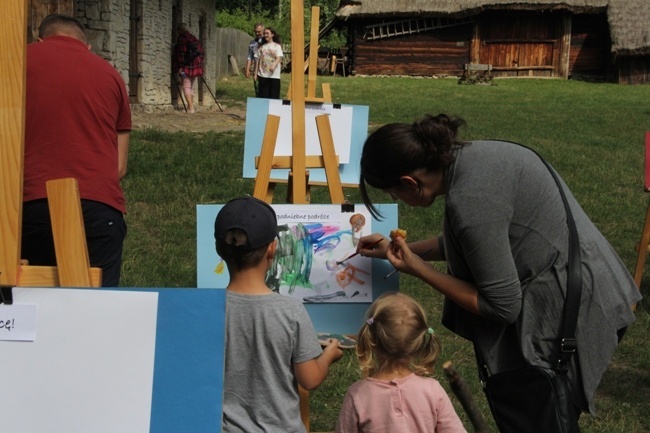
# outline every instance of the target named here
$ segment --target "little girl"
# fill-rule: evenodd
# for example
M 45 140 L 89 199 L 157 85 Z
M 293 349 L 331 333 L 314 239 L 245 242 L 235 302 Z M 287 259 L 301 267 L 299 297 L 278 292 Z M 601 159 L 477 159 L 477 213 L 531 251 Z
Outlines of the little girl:
M 346 393 L 336 427 L 336 433 L 362 432 L 421 433 L 425 432 L 448 433 L 467 433 L 448 396 L 437 380 L 426 376 L 432 374 L 440 348 L 439 342 L 427 324 L 425 312 L 413 298 L 401 293 L 388 293 L 379 297 L 369 308 L 366 321 L 359 330 L 356 351 L 364 379 L 354 383 Z

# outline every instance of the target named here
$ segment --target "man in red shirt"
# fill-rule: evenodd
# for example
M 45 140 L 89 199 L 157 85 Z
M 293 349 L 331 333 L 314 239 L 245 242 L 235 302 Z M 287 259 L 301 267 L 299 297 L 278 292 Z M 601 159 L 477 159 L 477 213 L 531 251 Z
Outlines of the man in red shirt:
M 123 242 L 126 235 L 125 198 L 119 182 L 126 173 L 131 121 L 129 99 L 123 78 L 110 64 L 90 50 L 83 25 L 77 19 L 64 15 L 50 15 L 41 22 L 38 41 L 27 46 L 26 113 L 23 213 L 22 257 L 32 265 L 56 265 L 45 182 L 54 179 L 72 177 L 78 180 L 91 267 L 102 267 L 102 286 L 116 287 L 119 283 Z

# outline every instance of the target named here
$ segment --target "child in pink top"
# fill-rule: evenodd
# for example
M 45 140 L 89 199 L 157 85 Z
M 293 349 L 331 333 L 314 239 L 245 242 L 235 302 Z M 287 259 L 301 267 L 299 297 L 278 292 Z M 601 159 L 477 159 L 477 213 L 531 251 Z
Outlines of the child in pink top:
M 425 433 L 467 433 L 448 396 L 437 380 L 426 376 L 433 373 L 434 365 L 440 350 L 439 342 L 427 324 L 425 312 L 413 298 L 401 293 L 388 293 L 381 296 L 372 304 L 367 313 L 367 319 L 359 331 L 356 351 L 364 379 L 353 384 L 346 393 L 336 427 L 336 433 L 366 432 L 371 433 Z

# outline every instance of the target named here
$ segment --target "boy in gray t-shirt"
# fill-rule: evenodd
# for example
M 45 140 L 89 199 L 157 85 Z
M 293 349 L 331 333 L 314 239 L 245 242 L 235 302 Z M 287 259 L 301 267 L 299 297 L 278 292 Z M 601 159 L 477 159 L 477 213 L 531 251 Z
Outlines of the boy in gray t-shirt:
M 265 284 L 265 276 L 276 252 L 277 218 L 275 212 L 267 203 L 252 197 L 244 197 L 229 201 L 218 214 L 215 223 L 216 251 L 226 263 L 231 278 L 227 287 L 223 423 L 223 433 L 242 432 L 307 432 L 300 418 L 298 384 L 309 391 L 318 387 L 326 377 L 330 365 L 343 355 L 337 342 L 332 342 L 322 351 L 306 309 L 298 300 L 272 292 Z

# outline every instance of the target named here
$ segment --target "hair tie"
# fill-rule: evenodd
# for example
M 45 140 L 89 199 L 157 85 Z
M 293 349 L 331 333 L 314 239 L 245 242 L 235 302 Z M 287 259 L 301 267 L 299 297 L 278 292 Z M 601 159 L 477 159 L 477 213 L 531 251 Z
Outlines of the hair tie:
M 424 343 L 426 344 L 430 344 L 430 343 L 435 341 L 434 331 L 433 328 L 429 327 L 428 327 L 425 334 L 423 335 Z
M 374 322 L 374 318 L 372 317 L 370 317 L 370 318 L 366 320 L 367 325 L 371 326 Z

